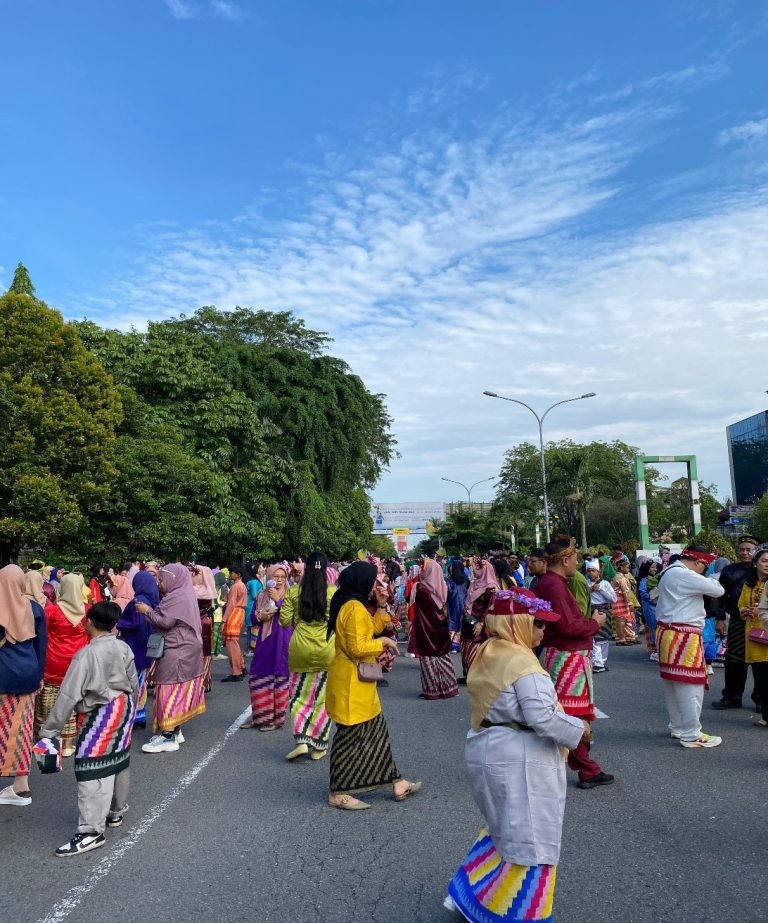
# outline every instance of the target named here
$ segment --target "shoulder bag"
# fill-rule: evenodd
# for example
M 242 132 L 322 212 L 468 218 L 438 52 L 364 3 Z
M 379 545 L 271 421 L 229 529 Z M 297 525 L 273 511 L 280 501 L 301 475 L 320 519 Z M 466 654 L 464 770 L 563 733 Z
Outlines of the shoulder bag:
M 162 658 L 164 651 L 164 634 L 157 632 L 153 632 L 149 637 L 147 643 L 147 656 L 152 659 L 158 659 Z

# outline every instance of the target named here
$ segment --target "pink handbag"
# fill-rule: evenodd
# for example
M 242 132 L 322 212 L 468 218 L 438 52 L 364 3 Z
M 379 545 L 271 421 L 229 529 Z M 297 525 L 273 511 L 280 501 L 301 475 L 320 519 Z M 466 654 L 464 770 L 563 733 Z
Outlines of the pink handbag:
M 763 645 L 768 645 L 768 630 L 760 628 L 751 628 L 748 633 L 748 637 L 751 642 Z

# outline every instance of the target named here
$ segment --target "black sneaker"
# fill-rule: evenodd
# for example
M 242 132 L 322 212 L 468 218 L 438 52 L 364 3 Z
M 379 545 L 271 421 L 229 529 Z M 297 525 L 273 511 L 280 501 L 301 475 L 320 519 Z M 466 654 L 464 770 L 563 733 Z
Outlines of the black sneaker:
M 389 685 L 388 680 L 384 679 L 380 679 L 382 680 L 377 680 L 377 686 L 382 687 L 388 687 Z
M 584 789 L 591 789 L 597 786 L 612 784 L 615 780 L 615 776 L 602 772 L 594 778 L 587 780 L 579 780 L 577 783 L 577 787 Z
M 105 839 L 104 834 L 98 834 L 79 832 L 67 843 L 57 849 L 55 853 L 56 857 L 67 857 L 74 856 L 94 850 L 105 845 Z
M 739 709 L 743 708 L 741 702 L 736 702 L 732 700 L 721 698 L 723 699 L 711 703 L 711 707 L 716 710 Z
M 221 680 L 222 683 L 235 682 L 240 682 L 243 677 L 240 675 L 229 675 Z
M 128 804 L 122 810 L 120 814 L 113 816 L 108 816 L 106 822 L 106 826 L 109 828 L 116 828 L 121 826 L 123 822 L 124 815 L 128 810 Z

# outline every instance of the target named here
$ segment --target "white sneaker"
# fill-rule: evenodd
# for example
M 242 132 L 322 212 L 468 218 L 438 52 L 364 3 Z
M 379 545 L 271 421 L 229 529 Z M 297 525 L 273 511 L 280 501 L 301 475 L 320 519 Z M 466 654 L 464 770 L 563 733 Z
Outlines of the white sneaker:
M 180 729 L 175 732 L 175 738 L 177 743 L 182 745 L 185 741 L 185 739 L 181 729 Z
M 79 855 L 101 847 L 105 845 L 105 838 L 104 834 L 100 834 L 81 832 L 76 834 L 71 840 L 60 847 L 55 852 L 56 857 L 70 857 Z
M 652 652 L 650 655 L 650 661 L 658 663 L 659 661 L 659 657 L 657 652 Z
M 686 748 L 713 748 L 722 744 L 722 738 L 717 736 L 710 735 L 702 733 L 696 740 L 689 741 L 685 740 L 680 741 L 681 745 Z
M 18 795 L 13 789 L 13 784 L 0 791 L 0 805 L 4 804 L 9 805 L 22 807 L 23 806 L 29 806 L 32 802 L 31 794 L 26 796 Z
M 672 739 L 680 740 L 681 736 L 680 732 L 676 731 L 672 731 L 671 730 L 670 735 Z
M 453 913 L 460 913 L 459 909 L 450 895 L 447 895 L 443 902 L 443 907 L 447 910 Z
M 714 675 L 714 670 L 711 664 L 707 664 L 707 670 L 706 668 L 707 675 Z
M 142 751 L 148 753 L 152 753 L 171 752 L 179 750 L 179 743 L 175 738 L 167 739 L 161 735 L 155 735 L 147 743 L 142 746 Z

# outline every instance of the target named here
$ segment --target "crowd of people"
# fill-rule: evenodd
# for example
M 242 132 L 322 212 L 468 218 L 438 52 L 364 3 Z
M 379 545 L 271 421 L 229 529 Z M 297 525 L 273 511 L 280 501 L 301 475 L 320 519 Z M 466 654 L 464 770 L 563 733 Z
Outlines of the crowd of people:
M 151 723 L 153 734 L 140 748 L 149 755 L 179 751 L 188 723 L 204 713 L 212 687 L 212 659 L 226 659 L 229 671 L 222 683 L 248 683 L 251 715 L 240 728 L 270 733 L 290 722 L 294 745 L 285 759 L 320 761 L 329 756 L 329 807 L 357 812 L 372 807 L 358 795 L 387 786 L 397 802 L 419 793 L 422 783 L 405 778 L 396 765 L 379 693 L 403 644 L 406 656 L 419 658 L 421 695 L 426 701 L 454 698 L 466 684 L 471 716 L 465 758 L 472 794 L 487 823 L 449 885 L 446 906 L 470 920 L 548 920 L 551 915 L 565 802 L 566 765 L 577 774 L 577 786 L 588 791 L 614 782 L 591 753 L 591 725 L 595 718 L 594 675 L 607 671 L 611 645 L 642 645 L 662 678 L 670 737 L 686 748 L 714 748 L 723 742 L 701 729 L 703 697 L 713 662 L 724 661 L 725 687 L 716 709 L 740 709 L 751 664 L 758 726 L 768 726 L 768 544 L 744 534 L 734 563 L 691 545 L 678 554 L 631 561 L 620 548 L 602 556 L 580 556 L 572 539 L 563 535 L 523 557 L 508 555 L 331 562 L 319 551 L 301 561 L 239 563 L 214 569 L 196 562 L 128 562 L 118 567 L 98 566 L 88 577 L 34 560 L 25 571 L 13 564 L 0 569 L 0 776 L 13 779 L 0 793 L 0 807 L 31 805 L 30 768 L 34 757 L 43 772 L 56 771 L 72 757 L 78 788 L 79 822 L 74 836 L 55 853 L 72 857 L 104 846 L 106 829 L 121 826 L 128 805 L 132 732 Z

